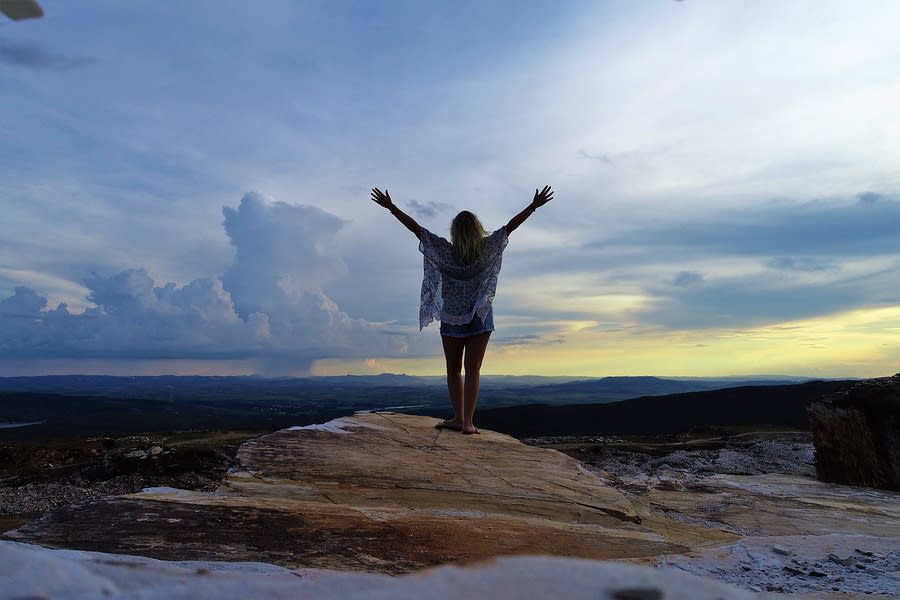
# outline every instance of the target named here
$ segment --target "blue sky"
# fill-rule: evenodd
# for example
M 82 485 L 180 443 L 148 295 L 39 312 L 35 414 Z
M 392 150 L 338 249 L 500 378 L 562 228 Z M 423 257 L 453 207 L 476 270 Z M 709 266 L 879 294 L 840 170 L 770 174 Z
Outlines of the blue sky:
M 367 198 L 370 187 L 389 188 L 396 202 L 431 230 L 445 234 L 456 211 L 473 209 L 492 230 L 528 204 L 535 188 L 550 183 L 557 196 L 510 238 L 495 304 L 496 330 L 484 369 L 494 373 L 711 375 L 781 373 L 821 376 L 870 376 L 900 372 L 900 48 L 898 3 L 794 2 L 312 2 L 42 2 L 45 19 L 0 24 L 0 375 L 85 372 L 124 373 L 440 373 L 443 365 L 437 328 L 417 331 L 421 259 L 415 238 Z

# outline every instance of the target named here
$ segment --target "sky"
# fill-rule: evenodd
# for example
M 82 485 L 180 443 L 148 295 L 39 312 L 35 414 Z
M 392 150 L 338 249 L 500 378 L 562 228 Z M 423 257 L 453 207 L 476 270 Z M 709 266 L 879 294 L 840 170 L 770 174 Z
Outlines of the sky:
M 494 306 L 496 325 L 482 370 L 491 374 L 871 377 L 900 371 L 900 2 L 758 0 L 530 1 L 193 1 L 40 0 L 46 17 L 0 25 L 0 376 L 86 373 L 123 375 L 198 374 L 287 376 L 383 373 L 439 375 L 445 368 L 436 324 L 418 331 L 422 259 L 416 238 L 368 197 L 372 186 L 389 190 L 396 203 L 431 231 L 448 237 L 451 218 L 461 209 L 476 211 L 488 230 L 499 228 L 530 202 L 536 188 L 551 184 L 556 195 L 509 237 Z

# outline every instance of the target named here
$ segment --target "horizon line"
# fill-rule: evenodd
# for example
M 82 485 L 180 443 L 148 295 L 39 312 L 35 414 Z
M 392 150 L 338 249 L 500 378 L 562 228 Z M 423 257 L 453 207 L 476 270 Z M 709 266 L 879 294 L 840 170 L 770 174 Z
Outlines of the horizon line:
M 361 378 L 370 377 L 404 377 L 420 379 L 443 379 L 446 375 L 413 375 L 405 373 L 382 372 L 375 374 L 366 374 L 350 373 L 329 375 L 271 376 L 256 374 L 223 375 L 215 374 L 183 374 L 165 373 L 153 375 L 140 374 L 130 375 L 86 373 L 75 373 L 32 375 L 0 375 L 0 379 L 23 379 L 77 377 L 101 377 L 125 379 L 176 378 L 233 378 L 269 380 L 320 379 L 351 377 Z M 481 373 L 481 378 L 528 378 L 586 380 L 598 380 L 614 378 L 650 378 L 679 380 L 702 379 L 744 379 L 748 380 L 763 379 L 831 380 L 851 380 L 870 379 L 869 377 L 849 376 L 831 376 L 827 377 L 800 375 L 776 374 L 718 375 L 652 375 L 648 374 L 638 375 L 549 375 L 527 374 L 489 374 Z

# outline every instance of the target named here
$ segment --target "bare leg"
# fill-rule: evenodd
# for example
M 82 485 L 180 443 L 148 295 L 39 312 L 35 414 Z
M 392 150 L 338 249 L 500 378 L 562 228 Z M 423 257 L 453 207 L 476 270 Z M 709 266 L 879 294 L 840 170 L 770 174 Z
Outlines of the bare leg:
M 468 434 L 479 433 L 473 422 L 474 414 L 478 399 L 480 388 L 480 371 L 491 333 L 489 331 L 478 335 L 467 338 L 465 346 L 465 375 L 462 432 Z
M 442 336 L 442 341 L 446 362 L 448 390 L 454 413 L 453 419 L 446 420 L 438 426 L 461 431 L 463 423 L 464 391 L 461 373 L 463 364 L 463 358 L 466 342 L 465 338 L 457 338 L 449 336 Z

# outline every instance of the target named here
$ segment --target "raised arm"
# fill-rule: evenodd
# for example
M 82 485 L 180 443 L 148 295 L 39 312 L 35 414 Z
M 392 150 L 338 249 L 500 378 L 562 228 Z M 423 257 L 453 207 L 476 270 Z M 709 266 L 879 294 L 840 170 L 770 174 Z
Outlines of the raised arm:
M 421 226 L 410 216 L 405 213 L 393 203 L 387 189 L 383 192 L 377 188 L 373 188 L 371 192 L 372 200 L 381 206 L 388 209 L 398 220 L 418 238 L 421 238 Z
M 553 198 L 553 192 L 549 186 L 546 186 L 539 192 L 536 188 L 534 197 L 531 203 L 524 209 L 510 220 L 506 226 L 507 236 L 516 229 L 530 216 L 534 213 L 537 208 L 542 206 L 548 202 Z

